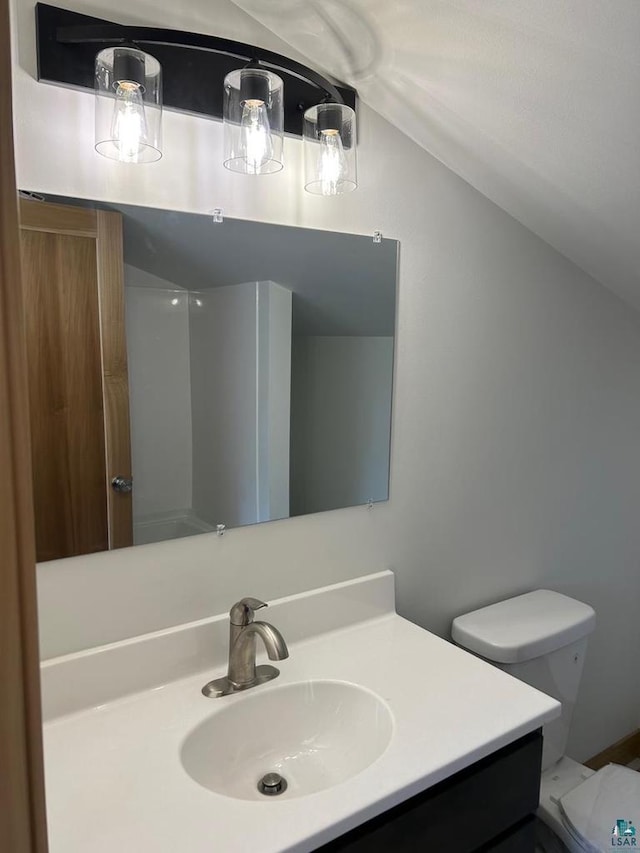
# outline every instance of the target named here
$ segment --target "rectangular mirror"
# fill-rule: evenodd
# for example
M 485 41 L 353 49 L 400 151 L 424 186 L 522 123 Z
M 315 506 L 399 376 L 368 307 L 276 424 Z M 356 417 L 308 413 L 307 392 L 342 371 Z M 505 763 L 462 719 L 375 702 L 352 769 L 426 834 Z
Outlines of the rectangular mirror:
M 56 197 L 21 199 L 21 247 L 24 270 L 38 559 L 42 561 L 133 544 L 142 544 L 315 512 L 387 500 L 388 491 L 398 243 L 391 240 L 237 220 L 214 221 L 212 216 Z

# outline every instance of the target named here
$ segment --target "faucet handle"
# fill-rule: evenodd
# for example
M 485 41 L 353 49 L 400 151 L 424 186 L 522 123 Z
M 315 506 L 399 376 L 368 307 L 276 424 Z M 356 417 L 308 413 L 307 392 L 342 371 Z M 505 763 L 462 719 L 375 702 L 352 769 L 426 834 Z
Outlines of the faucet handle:
M 252 597 L 246 597 L 234 604 L 230 611 L 230 621 L 232 625 L 239 626 L 245 626 L 249 624 L 253 621 L 254 611 L 268 606 L 267 603 Z

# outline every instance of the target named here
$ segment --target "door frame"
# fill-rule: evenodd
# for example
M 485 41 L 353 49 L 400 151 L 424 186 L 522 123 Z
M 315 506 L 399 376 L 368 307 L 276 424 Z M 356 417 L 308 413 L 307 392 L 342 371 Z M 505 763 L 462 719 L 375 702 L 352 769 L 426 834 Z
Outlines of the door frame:
M 25 339 L 20 270 L 17 197 L 13 141 L 10 28 L 8 0 L 0 0 L 0 469 L 3 473 L 0 479 L 0 684 L 2 688 L 0 703 L 0 754 L 2 761 L 0 780 L 0 847 L 15 853 L 47 853 L 47 841 L 42 740 L 35 561 L 35 543 L 31 485 L 31 468 Z

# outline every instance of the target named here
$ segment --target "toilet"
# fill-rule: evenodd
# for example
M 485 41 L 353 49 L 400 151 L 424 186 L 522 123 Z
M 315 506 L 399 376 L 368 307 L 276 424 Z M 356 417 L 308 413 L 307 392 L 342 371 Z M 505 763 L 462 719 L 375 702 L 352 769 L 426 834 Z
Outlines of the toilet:
M 452 637 L 455 643 L 561 702 L 563 714 L 543 728 L 544 738 L 539 816 L 543 823 L 540 844 L 545 853 L 563 850 L 558 838 L 571 853 L 640 849 L 640 774 L 628 768 L 611 764 L 596 772 L 564 756 L 574 706 L 576 701 L 589 635 L 595 628 L 595 614 L 592 607 L 551 590 L 537 590 L 480 609 L 458 617 L 452 623 Z

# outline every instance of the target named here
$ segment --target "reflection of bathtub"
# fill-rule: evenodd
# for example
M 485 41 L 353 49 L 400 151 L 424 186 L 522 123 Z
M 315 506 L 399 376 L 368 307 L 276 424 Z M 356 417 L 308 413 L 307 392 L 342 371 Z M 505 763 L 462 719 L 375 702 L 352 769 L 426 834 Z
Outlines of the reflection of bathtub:
M 181 512 L 171 513 L 160 513 L 155 516 L 147 516 L 135 520 L 133 525 L 134 541 L 135 545 L 145 544 L 190 536 L 213 531 L 214 529 L 211 525 L 199 518 L 192 511 L 186 510 Z

